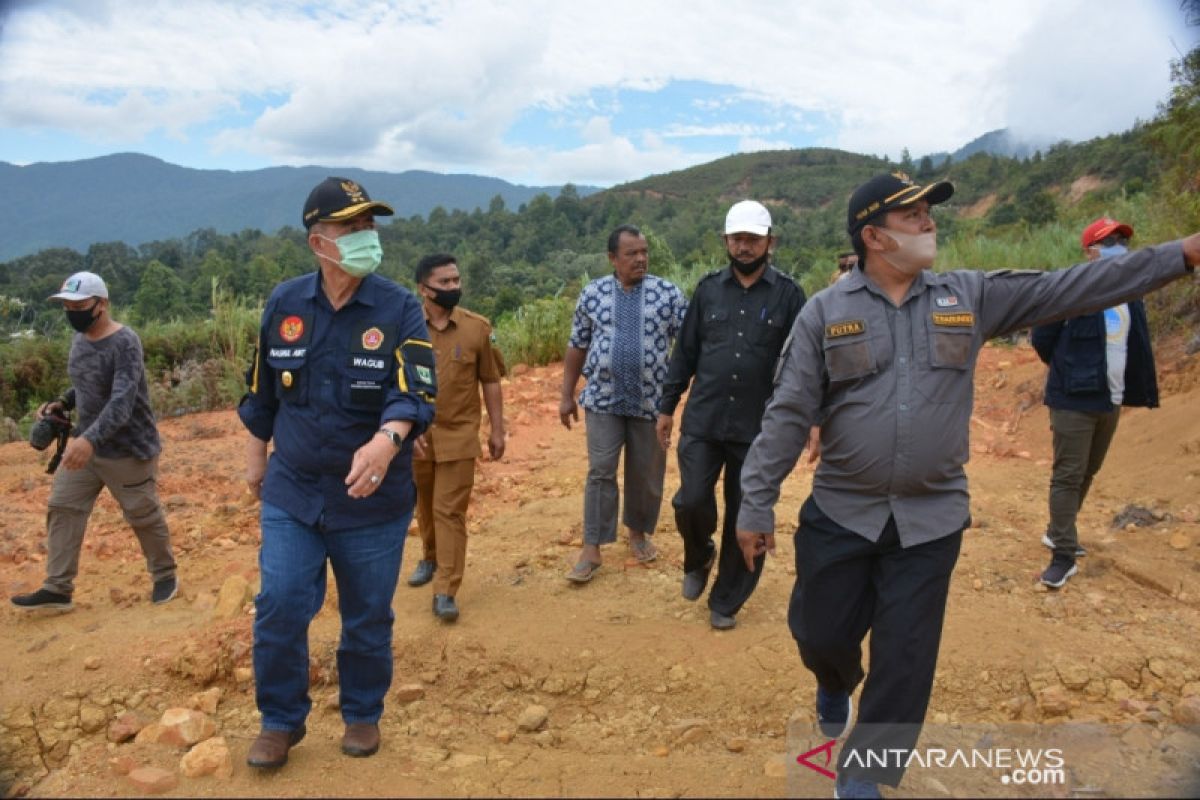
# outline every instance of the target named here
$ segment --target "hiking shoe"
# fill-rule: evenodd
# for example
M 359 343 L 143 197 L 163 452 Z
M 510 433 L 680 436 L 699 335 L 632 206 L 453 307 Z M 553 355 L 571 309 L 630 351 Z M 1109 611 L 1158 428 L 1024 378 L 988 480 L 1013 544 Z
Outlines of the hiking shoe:
M 174 576 L 154 582 L 152 590 L 151 599 L 153 604 L 163 604 L 171 600 L 176 597 L 178 590 L 178 583 L 176 578 Z
M 882 797 L 876 783 L 851 777 L 843 778 L 839 776 L 835 785 L 835 798 L 856 798 L 866 800 L 873 800 Z
M 852 704 L 851 695 L 847 692 L 836 692 L 828 691 L 818 686 L 816 700 L 816 705 L 818 724 L 819 729 L 823 735 L 831 739 L 837 739 L 845 732 L 852 710 Z
M 1041 541 L 1042 544 L 1049 549 L 1054 550 L 1054 544 L 1048 534 L 1043 534 Z M 1075 553 L 1076 558 L 1082 557 L 1088 554 L 1085 548 L 1077 543 Z
M 72 596 L 52 592 L 43 588 L 31 593 L 13 596 L 9 599 L 13 606 L 25 611 L 44 610 L 70 611 L 73 607 Z
M 407 581 L 408 585 L 414 587 L 418 587 L 429 583 L 433 578 L 435 574 L 437 563 L 433 560 L 420 560 L 416 566 Z
M 713 629 L 720 630 L 730 630 L 736 627 L 737 622 L 735 616 L 724 614 L 715 610 L 711 610 L 710 615 L 710 624 Z
M 459 618 L 459 611 L 454 597 L 440 594 L 434 594 L 432 604 L 433 614 L 444 622 L 453 623 Z
M 1055 589 L 1062 587 L 1068 579 L 1078 572 L 1073 558 L 1055 554 L 1046 570 L 1042 574 L 1040 580 L 1042 584 Z
M 715 562 L 715 552 L 709 556 L 706 563 L 699 569 L 684 573 L 682 584 L 682 595 L 685 600 L 696 601 L 703 593 L 708 581 L 711 570 Z

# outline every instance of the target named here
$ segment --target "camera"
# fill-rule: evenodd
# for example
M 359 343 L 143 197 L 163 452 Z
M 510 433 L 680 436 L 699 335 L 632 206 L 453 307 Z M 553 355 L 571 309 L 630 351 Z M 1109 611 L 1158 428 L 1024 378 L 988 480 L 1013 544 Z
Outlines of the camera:
M 72 429 L 70 414 L 75 405 L 74 389 L 70 389 L 65 395 L 52 402 L 58 404 L 59 408 L 39 418 L 31 428 L 29 436 L 30 445 L 40 451 L 47 449 L 52 444 L 57 443 L 56 450 L 47 467 L 47 474 L 53 474 L 59 465 Z

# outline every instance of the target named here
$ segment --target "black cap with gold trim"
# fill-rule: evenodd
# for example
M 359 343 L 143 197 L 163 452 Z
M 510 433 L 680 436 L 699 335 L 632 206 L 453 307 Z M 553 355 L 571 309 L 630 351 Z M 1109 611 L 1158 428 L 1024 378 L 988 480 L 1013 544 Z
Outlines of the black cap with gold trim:
M 357 183 L 349 179 L 337 177 L 329 177 L 316 186 L 310 193 L 304 205 L 303 218 L 304 228 L 309 229 L 317 222 L 336 222 L 343 221 L 369 210 L 376 216 L 390 216 L 395 213 L 390 206 L 382 202 L 372 201 L 366 191 Z
M 851 196 L 848 208 L 848 231 L 852 236 L 874 217 L 885 212 L 923 199 L 933 206 L 949 199 L 955 190 L 949 181 L 940 181 L 924 186 L 917 185 L 904 173 L 897 173 L 877 175 L 858 187 Z

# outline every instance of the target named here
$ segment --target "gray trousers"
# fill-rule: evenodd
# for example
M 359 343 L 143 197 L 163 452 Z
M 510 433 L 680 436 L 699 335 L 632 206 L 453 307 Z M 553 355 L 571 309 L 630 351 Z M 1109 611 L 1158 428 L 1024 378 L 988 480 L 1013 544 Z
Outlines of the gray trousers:
M 59 468 L 55 475 L 48 506 L 47 521 L 47 577 L 42 588 L 61 594 L 72 595 L 79 566 L 80 553 L 88 519 L 101 490 L 107 487 L 122 509 L 125 518 L 137 536 L 153 582 L 174 576 L 176 567 L 165 517 L 158 499 L 156 485 L 157 458 L 146 460 L 131 458 L 108 459 L 96 456 L 78 470 Z
M 616 478 L 621 449 L 625 448 L 624 493 L 624 524 L 633 530 L 649 535 L 654 533 L 660 512 L 667 455 L 658 444 L 654 421 L 639 418 L 588 412 L 585 418 L 589 464 L 584 496 L 584 544 L 599 545 L 615 542 L 617 537 L 618 488 Z
M 1093 478 L 1101 467 L 1118 425 L 1120 414 L 1119 407 L 1110 412 L 1086 412 L 1051 408 L 1049 413 L 1053 437 L 1054 460 L 1049 495 L 1049 521 L 1047 532 L 1057 554 L 1069 555 L 1073 558 L 1078 543 L 1077 514 L 1090 488 Z

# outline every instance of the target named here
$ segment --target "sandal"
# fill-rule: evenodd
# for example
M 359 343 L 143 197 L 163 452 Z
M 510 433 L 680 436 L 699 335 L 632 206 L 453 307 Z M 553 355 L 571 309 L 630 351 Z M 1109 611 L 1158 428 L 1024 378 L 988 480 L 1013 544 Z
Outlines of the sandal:
M 657 550 L 653 544 L 649 539 L 644 538 L 636 542 L 630 541 L 630 549 L 638 563 L 648 563 L 654 561 L 658 556 Z
M 600 563 L 584 560 L 579 560 L 566 575 L 566 580 L 576 583 L 586 583 L 590 581 L 601 567 Z

